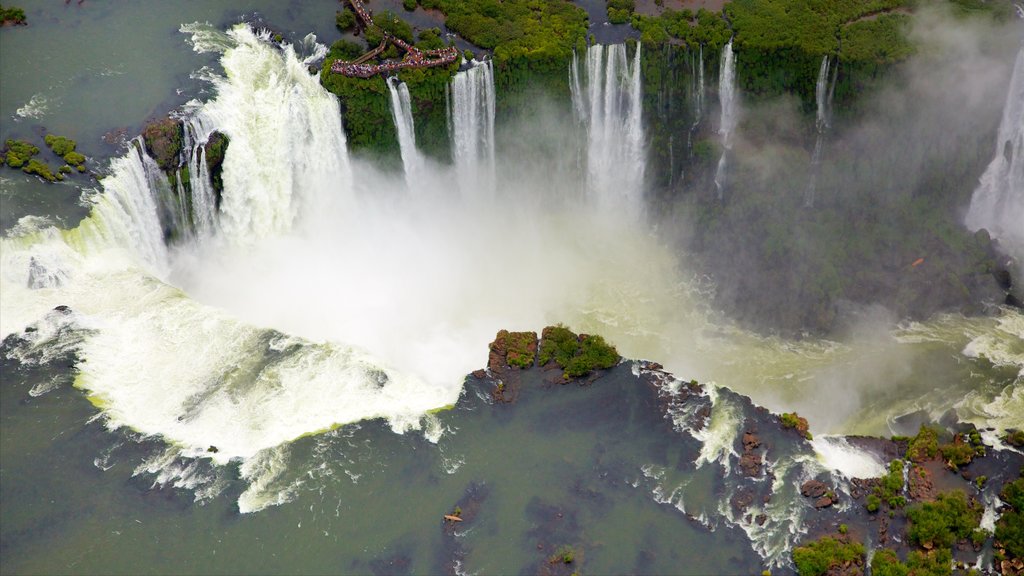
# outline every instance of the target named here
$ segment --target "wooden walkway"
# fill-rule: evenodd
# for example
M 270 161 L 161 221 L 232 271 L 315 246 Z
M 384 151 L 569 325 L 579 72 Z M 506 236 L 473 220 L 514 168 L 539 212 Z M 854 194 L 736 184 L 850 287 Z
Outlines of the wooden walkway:
M 393 36 L 376 26 L 370 14 L 365 8 L 361 0 L 348 0 L 365 29 L 374 28 L 381 32 L 383 40 L 379 46 L 353 61 L 336 61 L 332 63 L 331 71 L 345 76 L 367 78 L 379 74 L 394 72 L 407 68 L 425 68 L 446 65 L 456 61 L 460 56 L 459 50 L 453 46 L 434 50 L 421 50 L 400 39 Z M 381 63 L 367 63 L 385 50 L 390 43 L 405 51 L 401 60 L 387 60 Z

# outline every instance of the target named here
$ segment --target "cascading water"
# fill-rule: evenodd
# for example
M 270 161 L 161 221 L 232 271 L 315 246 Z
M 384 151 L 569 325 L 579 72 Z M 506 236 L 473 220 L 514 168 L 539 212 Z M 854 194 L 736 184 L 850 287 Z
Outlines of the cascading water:
M 222 58 L 223 66 L 238 76 L 214 80 L 218 97 L 204 106 L 202 112 L 207 122 L 229 137 L 232 143 L 223 164 L 224 191 L 220 208 L 221 233 L 229 242 L 243 244 L 290 231 L 298 217 L 311 216 L 307 211 L 328 199 L 344 203 L 351 197 L 352 178 L 344 135 L 338 121 L 340 110 L 338 100 L 320 88 L 317 77 L 310 75 L 305 64 L 297 58 L 291 45 L 280 51 L 257 47 L 260 39 L 248 30 L 236 29 L 230 34 L 247 49 L 229 49 Z
M 835 82 L 829 82 L 830 62 L 829 56 L 825 55 L 820 66 L 815 90 L 816 104 L 816 141 L 811 162 L 811 172 L 808 186 L 805 192 L 805 207 L 813 207 L 816 193 L 817 181 L 824 144 L 825 136 L 831 126 L 831 101 Z
M 725 46 L 722 53 L 719 80 L 719 98 L 721 109 L 720 123 L 718 132 L 721 137 L 722 154 L 718 163 L 714 180 L 719 200 L 724 198 L 725 175 L 727 164 L 727 157 L 732 148 L 732 134 L 736 125 L 736 108 L 738 97 L 735 87 L 735 60 L 732 45 L 732 39 Z
M 582 115 L 588 122 L 587 165 L 587 188 L 602 210 L 616 212 L 624 210 L 635 215 L 642 211 L 642 198 L 645 167 L 644 136 L 642 117 L 640 62 L 641 50 L 638 43 L 631 65 L 628 61 L 625 44 L 608 46 L 594 45 L 587 49 L 586 113 Z M 583 102 L 582 96 L 577 92 L 573 94 L 573 102 Z M 572 85 L 573 90 L 578 90 L 578 86 Z
M 705 98 L 705 70 L 703 54 L 703 43 L 695 56 L 694 68 L 696 72 L 693 76 L 691 91 L 692 95 L 694 120 L 688 132 L 687 145 L 688 152 L 692 158 L 692 148 L 693 136 L 702 120 Z
M 388 77 L 387 84 L 389 89 L 392 114 L 398 137 L 407 185 L 412 189 L 422 168 L 423 160 L 416 147 L 414 121 L 412 116 L 410 95 L 406 84 L 395 77 Z
M 448 122 L 452 148 L 452 154 L 459 184 L 464 195 L 474 195 L 479 190 L 493 191 L 495 183 L 495 142 L 494 138 L 495 94 L 492 61 L 487 60 L 480 62 L 474 61 L 472 67 L 455 75 L 448 88 Z
M 974 191 L 965 222 L 971 230 L 986 229 L 997 239 L 1006 251 L 1020 262 L 1024 262 L 1024 47 L 1017 56 L 998 132 L 994 157 L 981 178 L 978 186 Z

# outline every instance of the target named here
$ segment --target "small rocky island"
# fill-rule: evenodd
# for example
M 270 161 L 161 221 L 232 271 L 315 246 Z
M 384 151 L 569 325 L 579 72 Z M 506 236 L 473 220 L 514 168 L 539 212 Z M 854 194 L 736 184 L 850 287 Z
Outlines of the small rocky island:
M 725 521 L 753 532 L 794 529 L 789 555 L 781 562 L 803 575 L 868 573 L 879 575 L 920 575 L 995 572 L 1007 575 L 1024 573 L 1024 432 L 1014 430 L 1000 436 L 954 420 L 922 425 L 916 437 L 828 437 L 828 442 L 886 465 L 881 476 L 870 478 L 849 477 L 818 464 L 807 420 L 795 414 L 776 415 L 727 389 L 678 380 L 654 362 L 624 360 L 599 336 L 574 333 L 564 326 L 549 326 L 540 333 L 500 331 L 489 347 L 488 369 L 473 372 L 466 385 L 478 394 L 464 394 L 460 405 L 484 398 L 511 411 L 525 395 L 542 395 L 552 388 L 613 386 L 610 374 L 627 368 L 638 378 L 656 416 L 671 422 L 673 432 L 684 437 L 679 445 L 698 469 L 708 458 L 712 423 L 725 399 L 742 413 L 716 460 L 722 471 L 713 496 L 729 500 Z M 487 491 L 481 486 L 470 486 L 443 524 L 448 532 L 474 522 Z M 544 559 L 538 563 L 538 574 L 574 573 L 580 549 L 552 546 L 542 550 Z M 787 526 L 778 515 L 779 509 L 791 509 L 798 520 Z M 781 462 L 805 462 L 797 473 Z M 688 514 L 692 523 L 708 522 Z

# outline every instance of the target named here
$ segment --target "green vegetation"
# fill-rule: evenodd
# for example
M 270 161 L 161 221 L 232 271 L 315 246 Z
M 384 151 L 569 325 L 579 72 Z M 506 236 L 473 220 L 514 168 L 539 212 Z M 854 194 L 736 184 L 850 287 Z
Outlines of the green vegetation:
M 864 547 L 858 542 L 848 542 L 826 537 L 803 546 L 793 549 L 793 560 L 796 565 L 798 573 L 802 576 L 818 576 L 828 573 L 831 569 L 839 567 L 847 563 L 859 564 L 863 562 L 864 554 Z
M 907 37 L 910 23 L 910 15 L 896 13 L 881 15 L 873 19 L 859 21 L 843 27 L 841 36 L 842 48 L 840 55 L 845 61 L 864 62 L 883 64 L 905 59 L 913 53 L 914 49 Z
M 183 127 L 180 121 L 168 117 L 148 123 L 144 128 L 142 134 L 147 153 L 155 160 L 160 168 L 166 172 L 177 169 L 179 156 L 183 143 Z
M 866 507 L 869 512 L 876 512 L 883 501 L 892 509 L 902 508 L 906 503 L 906 499 L 902 494 L 904 483 L 904 463 L 898 459 L 889 463 L 889 472 L 880 478 L 867 499 Z
M 336 26 L 340 31 L 345 32 L 355 29 L 357 22 L 357 17 L 354 12 L 346 7 L 341 10 L 336 12 Z
M 780 418 L 782 426 L 787 429 L 795 429 L 808 440 L 812 439 L 812 435 L 810 434 L 808 421 L 794 412 L 794 413 L 783 413 Z
M 58 171 L 55 175 L 47 164 L 33 158 L 28 160 L 27 164 L 22 167 L 22 171 L 28 174 L 34 174 L 39 176 L 50 182 L 53 182 L 64 179 L 64 175 Z
M 16 7 L 11 7 L 5 8 L 0 4 L 0 26 L 11 25 L 26 25 L 27 23 L 26 17 L 23 9 Z
M 412 27 L 406 22 L 393 12 L 386 10 L 378 14 L 374 14 L 373 19 L 375 26 L 367 28 L 365 32 L 365 39 L 370 46 L 377 46 L 383 39 L 383 33 L 385 32 L 395 37 L 410 43 L 414 42 Z M 395 50 L 394 54 L 387 57 L 397 57 L 397 50 L 393 46 L 388 50 Z
M 725 10 L 736 31 L 736 45 L 761 50 L 772 51 L 793 48 L 807 54 L 835 54 L 839 48 L 837 39 L 840 28 L 861 18 L 884 11 L 900 8 L 907 4 L 907 0 L 735 0 L 726 5 Z
M 901 563 L 897 555 L 892 550 L 881 548 L 876 550 L 872 558 L 871 565 L 872 574 L 875 576 L 908 576 L 909 569 L 905 564 Z
M 1000 494 L 1000 498 L 1011 508 L 1003 513 L 996 526 L 995 535 L 996 542 L 1002 547 L 1011 558 L 1024 558 L 1024 477 L 1005 484 Z
M 553 361 L 564 370 L 565 379 L 575 378 L 585 376 L 595 370 L 611 368 L 617 364 L 620 358 L 614 347 L 606 343 L 602 337 L 597 335 L 577 335 L 562 325 L 545 328 L 542 334 L 538 362 L 541 367 Z
M 35 155 L 39 153 L 39 148 L 29 143 L 24 141 L 8 139 L 5 144 L 4 153 L 4 158 L 7 165 L 13 168 L 21 168 Z
M 534 365 L 537 336 L 535 332 L 510 332 L 506 330 L 500 330 L 497 335 L 495 342 L 491 345 L 492 350 L 499 349 L 505 353 L 505 362 L 510 366 L 526 369 Z
M 938 450 L 942 457 L 954 470 L 961 466 L 968 465 L 975 456 L 984 456 L 985 452 L 984 446 L 980 445 L 980 436 L 978 445 L 974 445 L 965 441 L 962 435 L 958 434 L 954 437 L 953 442 L 940 445 Z
M 901 562 L 893 551 L 886 549 L 878 549 L 874 556 L 871 564 L 873 576 L 945 576 L 952 573 L 952 553 L 948 550 L 937 550 L 929 552 L 911 551 L 905 564 Z
M 565 0 L 503 0 L 421 0 L 420 4 L 427 8 L 439 9 L 446 14 L 446 26 L 477 46 L 493 51 L 495 61 L 500 69 L 510 66 L 521 71 L 526 69 L 556 72 L 563 75 L 572 51 L 585 36 L 587 17 L 585 11 Z
M 558 563 L 571 564 L 575 559 L 575 552 L 571 546 L 563 545 L 549 558 L 549 563 L 555 564 Z
M 1010 430 L 1002 439 L 1008 444 L 1015 447 L 1024 447 L 1024 430 Z
M 220 132 L 213 132 L 208 139 L 204 149 L 208 172 L 212 186 L 219 196 L 223 191 L 223 180 L 222 175 L 223 171 L 222 167 L 229 142 L 228 137 Z
M 57 155 L 63 158 L 68 165 L 77 168 L 80 172 L 84 171 L 85 156 L 75 151 L 77 145 L 75 141 L 62 136 L 56 136 L 51 134 L 47 134 L 44 139 L 47 146 Z
M 632 15 L 635 9 L 635 4 L 634 0 L 606 0 L 608 20 L 610 24 L 624 24 L 630 21 Z
M 659 16 L 634 15 L 632 21 L 635 28 L 641 32 L 641 42 L 646 46 L 650 47 L 667 42 L 671 39 L 688 48 L 703 46 L 716 50 L 725 45 L 731 36 L 732 32 L 722 15 L 701 8 L 695 13 L 687 8 L 681 11 L 666 10 Z
M 948 549 L 956 542 L 971 537 L 980 520 L 982 511 L 980 506 L 975 501 L 969 500 L 959 489 L 939 494 L 934 502 L 925 502 L 908 507 L 906 514 L 911 523 L 907 533 L 911 542 L 927 549 L 934 547 Z
M 919 430 L 918 434 L 910 440 L 906 455 L 909 460 L 913 462 L 923 462 L 934 458 L 938 452 L 938 432 L 935 430 L 922 425 Z

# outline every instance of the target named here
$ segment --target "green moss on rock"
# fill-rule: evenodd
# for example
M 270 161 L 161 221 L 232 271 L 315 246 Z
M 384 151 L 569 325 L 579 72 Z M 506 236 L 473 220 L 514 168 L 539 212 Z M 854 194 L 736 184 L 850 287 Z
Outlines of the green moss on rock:
M 184 133 L 182 123 L 178 120 L 169 117 L 150 122 L 144 128 L 142 134 L 147 153 L 155 160 L 160 168 L 166 172 L 177 169 L 179 156 L 182 149 Z

